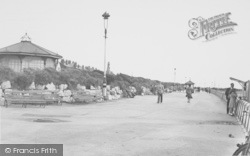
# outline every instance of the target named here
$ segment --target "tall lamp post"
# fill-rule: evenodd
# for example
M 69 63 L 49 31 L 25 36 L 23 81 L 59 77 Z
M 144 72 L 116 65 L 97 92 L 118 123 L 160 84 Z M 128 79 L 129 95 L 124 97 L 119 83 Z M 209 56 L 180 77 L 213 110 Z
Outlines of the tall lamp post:
M 105 33 L 104 40 L 105 38 L 104 45 L 104 72 L 103 87 L 103 96 L 106 97 L 106 88 L 107 84 L 106 75 L 106 44 L 107 34 L 108 22 L 108 18 L 110 17 L 109 13 L 105 12 L 102 16 L 104 20 L 104 35 Z

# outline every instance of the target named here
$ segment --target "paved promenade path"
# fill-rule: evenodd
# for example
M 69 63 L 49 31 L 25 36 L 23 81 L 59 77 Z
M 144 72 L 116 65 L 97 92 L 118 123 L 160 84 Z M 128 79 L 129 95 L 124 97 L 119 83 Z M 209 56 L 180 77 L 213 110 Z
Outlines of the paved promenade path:
M 244 141 L 244 135 L 240 125 L 238 125 L 236 119 L 230 116 L 226 115 L 225 103 L 215 96 L 207 93 L 202 92 L 193 94 L 194 99 L 188 104 L 184 93 L 176 93 L 164 94 L 164 100 L 162 104 L 156 104 L 157 96 L 137 96 L 133 99 L 125 99 L 121 100 L 95 104 L 75 105 L 63 104 L 63 106 L 48 106 L 45 108 L 30 106 L 23 108 L 20 106 L 11 106 L 8 108 L 1 107 L 1 143 L 32 144 L 64 144 L 64 156 L 202 156 L 230 156 L 236 148 L 236 144 Z M 229 137 L 229 133 L 233 135 L 233 138 Z

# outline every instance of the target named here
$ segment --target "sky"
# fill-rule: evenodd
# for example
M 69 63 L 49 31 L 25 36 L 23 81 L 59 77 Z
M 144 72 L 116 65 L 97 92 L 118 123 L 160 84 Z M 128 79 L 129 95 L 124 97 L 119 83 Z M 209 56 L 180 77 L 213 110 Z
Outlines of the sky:
M 111 71 L 115 73 L 122 73 L 133 76 L 142 77 L 165 82 L 176 82 L 183 83 L 189 80 L 193 81 L 197 86 L 216 87 L 229 87 L 231 82 L 229 77 L 233 77 L 245 81 L 250 80 L 250 72 L 247 71 L 250 66 L 249 56 L 250 44 L 249 40 L 250 32 L 250 0 L 130 0 L 24 0 L 1 0 L 0 11 L 0 48 L 5 47 L 20 42 L 20 38 L 27 32 L 32 42 L 36 44 L 61 55 L 65 59 L 74 61 L 81 65 L 94 67 L 101 70 L 104 70 L 104 21 L 102 15 L 106 10 L 110 15 L 106 43 L 107 60 L 110 64 Z M 221 36 L 214 40 L 206 41 L 204 37 L 192 41 L 188 36 L 188 33 L 191 29 L 188 24 L 190 19 L 200 17 L 207 19 L 227 12 L 232 12 L 229 17 L 231 21 L 237 23 L 232 34 Z M 235 82 L 236 87 L 240 88 L 237 82 Z

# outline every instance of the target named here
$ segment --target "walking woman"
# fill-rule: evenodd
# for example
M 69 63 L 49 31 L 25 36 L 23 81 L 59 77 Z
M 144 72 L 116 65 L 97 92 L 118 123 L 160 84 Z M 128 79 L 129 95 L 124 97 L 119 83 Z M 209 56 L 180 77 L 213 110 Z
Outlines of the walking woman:
M 229 115 L 233 116 L 235 112 L 236 101 L 237 95 L 235 88 L 234 90 L 233 88 L 230 92 L 230 96 L 229 94 L 230 98 L 229 105 Z
M 188 100 L 187 102 L 190 103 L 190 99 L 192 98 L 193 88 L 192 90 L 191 85 L 190 83 L 186 89 L 186 96 Z

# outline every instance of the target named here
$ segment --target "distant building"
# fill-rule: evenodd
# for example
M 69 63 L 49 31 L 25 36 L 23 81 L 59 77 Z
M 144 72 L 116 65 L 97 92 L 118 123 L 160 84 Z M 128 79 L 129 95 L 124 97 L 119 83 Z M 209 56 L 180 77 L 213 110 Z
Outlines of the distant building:
M 189 81 L 184 84 L 185 86 L 186 89 L 190 84 L 192 89 L 193 87 L 194 89 L 194 84 L 196 84 L 191 81 Z
M 18 72 L 22 72 L 24 68 L 32 68 L 43 69 L 49 67 L 56 69 L 58 64 L 58 59 L 60 59 L 63 57 L 55 53 L 37 45 L 31 42 L 31 40 L 27 34 L 27 33 L 21 38 L 21 42 L 5 47 L 0 49 L 0 66 L 5 66 L 9 67 L 15 71 Z

